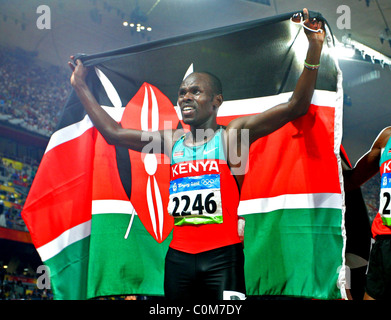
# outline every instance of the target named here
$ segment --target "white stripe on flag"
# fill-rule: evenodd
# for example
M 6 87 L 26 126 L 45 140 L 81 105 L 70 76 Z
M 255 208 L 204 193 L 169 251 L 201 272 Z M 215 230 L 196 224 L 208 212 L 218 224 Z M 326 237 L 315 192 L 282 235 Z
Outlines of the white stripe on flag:
M 63 128 L 53 133 L 51 137 L 45 152 L 46 153 L 52 149 L 66 142 L 74 139 L 82 135 L 88 130 L 94 126 L 87 114 L 82 120 L 78 122 Z M 121 121 L 122 115 L 125 109 L 126 108 L 117 108 L 102 106 L 103 109 L 117 122 Z
M 53 133 L 51 137 L 45 152 L 46 153 L 59 145 L 71 140 L 75 139 L 81 135 L 89 129 L 93 127 L 92 123 L 87 114 L 81 121 L 68 126 L 61 129 Z
M 93 200 L 92 203 L 92 214 L 131 214 L 135 213 L 137 214 L 131 202 L 130 201 L 118 200 Z
M 276 210 L 283 209 L 329 208 L 342 209 L 342 195 L 335 193 L 319 193 L 317 194 L 289 194 L 268 198 L 262 198 L 246 200 L 243 200 L 239 203 L 238 214 L 241 215 L 263 213 L 271 212 Z
M 312 98 L 311 103 L 318 106 L 330 107 L 335 108 L 339 108 L 337 107 L 336 102 L 339 98 L 339 93 L 334 91 L 320 90 L 315 90 Z
M 122 106 L 122 102 L 115 88 L 111 82 L 107 77 L 101 70 L 96 67 L 95 66 L 95 71 L 103 86 L 105 90 L 107 95 L 114 106 L 116 108 L 121 108 Z
M 68 246 L 87 237 L 91 234 L 91 219 L 90 221 L 85 222 L 65 231 L 61 235 L 37 249 L 37 250 L 43 262 L 53 257 L 59 253 Z M 132 205 L 129 201 L 113 200 L 96 200 L 92 202 L 92 214 L 109 214 L 113 213 L 120 214 L 137 214 Z
M 273 96 L 255 98 L 239 100 L 225 101 L 219 109 L 218 117 L 229 116 L 236 116 L 252 114 L 263 112 L 274 106 L 288 101 L 292 94 L 292 92 L 288 92 Z M 65 142 L 69 141 L 78 137 L 94 126 L 88 116 L 85 116 L 84 119 L 79 122 L 63 128 L 53 133 L 46 149 L 45 153 Z M 312 101 L 313 104 L 320 106 L 334 107 L 337 97 L 337 93 L 323 90 L 315 90 Z M 122 115 L 125 109 L 126 108 L 117 108 L 102 106 L 111 117 L 117 122 L 121 121 Z M 181 114 L 178 106 L 176 106 L 177 115 L 181 120 Z
M 64 249 L 70 245 L 85 238 L 89 236 L 91 232 L 91 220 L 89 220 L 63 232 L 60 236 L 53 240 L 38 248 L 36 248 L 43 262 L 53 257 L 59 253 Z
M 292 96 L 293 92 L 288 92 L 277 95 L 270 96 L 239 100 L 225 101 L 224 102 L 219 109 L 218 113 L 218 117 L 231 116 L 236 116 L 254 114 L 263 112 L 279 104 L 289 101 L 290 97 Z M 318 106 L 333 107 L 335 106 L 335 102 L 337 98 L 337 93 L 332 91 L 320 90 L 315 90 L 311 103 Z

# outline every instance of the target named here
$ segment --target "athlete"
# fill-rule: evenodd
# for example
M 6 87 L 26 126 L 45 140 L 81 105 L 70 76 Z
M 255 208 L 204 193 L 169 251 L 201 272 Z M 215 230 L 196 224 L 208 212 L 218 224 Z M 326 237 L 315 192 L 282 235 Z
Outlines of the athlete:
M 102 109 L 87 86 L 85 80 L 88 71 L 79 60 L 69 63 L 72 72 L 71 83 L 91 120 L 109 144 L 114 144 L 142 152 L 151 139 L 161 147 L 157 150 L 165 150 L 171 161 L 170 197 L 168 211 L 174 218 L 173 238 L 166 256 L 164 285 L 166 298 L 172 300 L 211 299 L 245 299 L 244 263 L 243 248 L 238 231 L 238 220 L 237 209 L 239 202 L 239 194 L 245 173 L 240 169 L 246 161 L 249 148 L 254 141 L 271 133 L 293 120 L 307 113 L 314 91 L 325 34 L 322 21 L 310 19 L 308 9 L 303 9 L 303 20 L 305 24 L 321 31 L 315 32 L 305 29 L 309 44 L 303 70 L 290 100 L 274 107 L 260 114 L 236 118 L 223 129 L 217 122 L 217 112 L 224 100 L 219 79 L 208 73 L 192 73 L 183 80 L 178 93 L 178 102 L 182 115 L 183 122 L 191 127 L 189 132 L 179 130 L 172 132 L 159 131 L 148 133 L 137 130 L 123 128 Z M 141 139 L 143 134 L 150 134 L 150 140 Z M 242 132 L 248 133 L 248 139 L 242 139 Z
M 391 194 L 391 127 L 384 128 L 375 140 L 370 150 L 360 158 L 352 170 L 344 171 L 345 190 L 347 191 L 355 189 L 380 172 L 381 179 L 380 192 L 380 205 L 379 210 L 372 223 L 371 230 L 375 242 L 370 252 L 369 263 L 367 271 L 364 300 L 387 299 L 391 298 L 391 204 L 390 206 Z

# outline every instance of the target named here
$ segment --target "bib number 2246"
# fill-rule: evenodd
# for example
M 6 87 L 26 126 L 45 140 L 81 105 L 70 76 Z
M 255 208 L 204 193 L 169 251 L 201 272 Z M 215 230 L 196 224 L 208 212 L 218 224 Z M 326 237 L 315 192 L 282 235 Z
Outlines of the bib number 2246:
M 199 190 L 196 192 L 192 192 L 185 194 L 177 194 L 171 198 L 172 206 L 172 216 L 200 215 L 207 214 L 215 214 L 219 211 L 222 211 L 217 209 L 221 208 L 221 202 L 220 191 L 203 190 Z

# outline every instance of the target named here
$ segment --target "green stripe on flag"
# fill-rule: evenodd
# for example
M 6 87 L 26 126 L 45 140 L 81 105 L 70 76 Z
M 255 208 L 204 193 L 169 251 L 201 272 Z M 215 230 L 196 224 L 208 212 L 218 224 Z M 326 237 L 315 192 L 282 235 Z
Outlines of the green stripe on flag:
M 340 209 L 317 208 L 311 209 L 288 209 L 278 210 L 266 213 L 244 215 L 246 220 L 244 249 L 246 258 L 245 267 L 247 290 L 247 295 L 281 295 L 303 297 L 319 299 L 341 299 L 341 294 L 337 284 L 339 270 L 343 263 L 342 218 L 342 213 Z
M 153 237 L 148 233 L 137 215 L 135 215 L 130 232 L 127 239 L 124 239 L 131 216 L 130 214 L 93 214 L 92 219 L 90 250 L 90 258 L 88 278 L 88 298 L 92 297 L 123 294 L 158 295 L 164 295 L 163 283 L 164 281 L 164 262 L 166 253 L 171 239 L 171 235 L 161 244 L 155 241 Z
M 87 279 L 89 248 L 90 237 L 87 237 L 68 246 L 55 256 L 49 259 L 44 262 L 47 267 L 49 267 L 50 272 L 51 288 L 53 291 L 54 299 L 59 300 L 82 300 L 86 299 L 87 289 Z

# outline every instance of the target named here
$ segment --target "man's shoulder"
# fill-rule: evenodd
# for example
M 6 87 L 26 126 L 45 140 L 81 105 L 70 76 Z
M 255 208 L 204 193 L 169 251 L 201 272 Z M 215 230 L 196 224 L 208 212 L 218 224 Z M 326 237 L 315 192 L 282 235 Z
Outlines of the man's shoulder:
M 186 132 L 183 128 L 177 128 L 179 129 L 174 129 L 169 132 L 168 134 L 171 134 L 171 138 L 172 146 L 180 139 L 185 136 Z
M 391 126 L 383 129 L 380 133 L 377 139 L 376 138 L 376 142 L 378 142 L 383 149 L 387 144 L 391 137 Z

